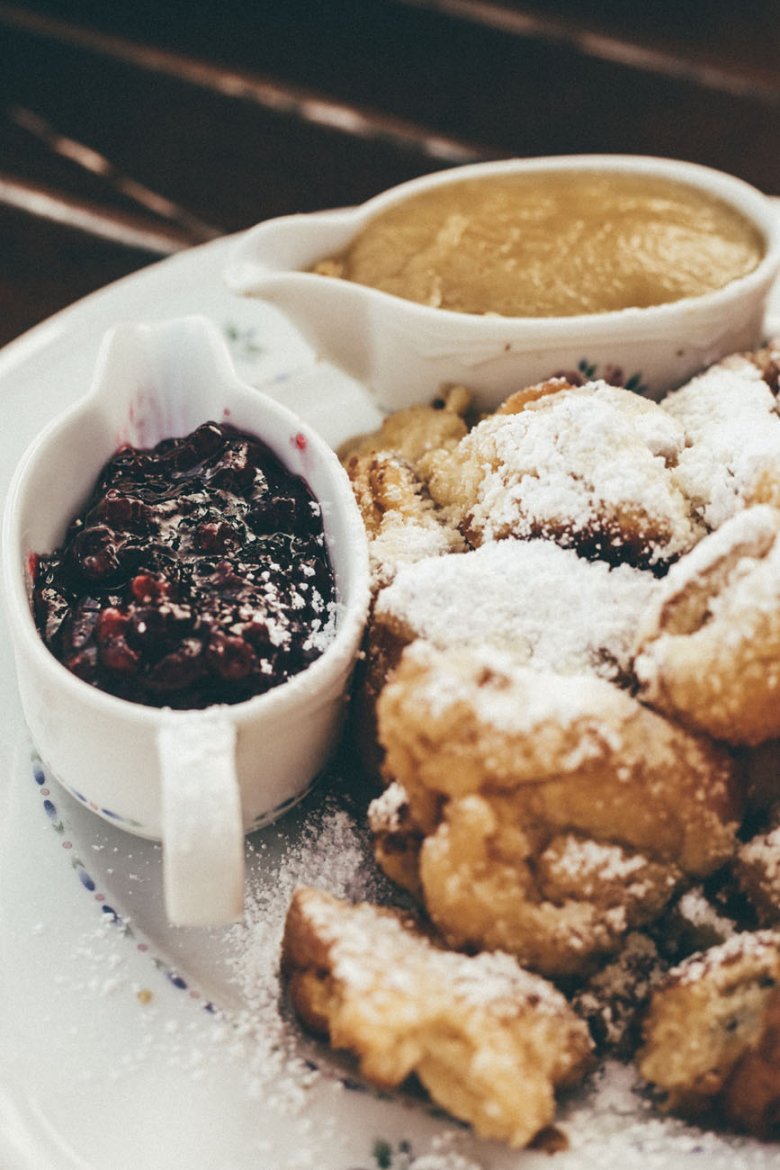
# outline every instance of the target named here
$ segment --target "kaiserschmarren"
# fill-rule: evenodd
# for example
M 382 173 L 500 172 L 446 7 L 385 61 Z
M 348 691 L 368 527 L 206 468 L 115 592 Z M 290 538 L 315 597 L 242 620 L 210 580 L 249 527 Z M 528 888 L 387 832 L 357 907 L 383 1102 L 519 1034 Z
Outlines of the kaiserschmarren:
M 446 388 L 432 404 L 400 411 L 341 452 L 369 535 L 374 588 L 371 612 L 352 708 L 351 734 L 371 772 L 365 813 L 377 865 L 415 915 L 341 901 L 309 888 L 295 894 L 283 944 L 292 1001 L 303 1021 L 355 1056 L 366 1079 L 386 1088 L 415 1075 L 437 1103 L 480 1133 L 522 1147 L 554 1118 L 555 1089 L 580 1082 L 597 1054 L 636 1062 L 661 1108 L 769 1138 L 780 1136 L 780 439 L 780 349 L 771 343 L 759 352 L 729 356 L 655 404 L 619 386 L 566 374 L 515 391 L 492 415 L 476 416 L 463 387 Z

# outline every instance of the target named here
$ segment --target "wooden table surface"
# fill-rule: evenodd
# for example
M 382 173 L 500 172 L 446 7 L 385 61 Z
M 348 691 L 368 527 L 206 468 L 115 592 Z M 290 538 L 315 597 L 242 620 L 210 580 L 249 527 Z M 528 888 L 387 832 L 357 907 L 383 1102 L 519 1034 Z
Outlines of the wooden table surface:
M 599 0 L 273 0 L 59 0 L 13 4 L 0 2 L 0 345 L 82 295 L 173 252 L 277 214 L 355 203 L 397 182 L 438 168 L 483 158 L 599 151 L 656 154 L 692 160 L 733 172 L 771 194 L 780 194 L 780 150 L 776 147 L 780 101 L 780 13 L 774 0 Z

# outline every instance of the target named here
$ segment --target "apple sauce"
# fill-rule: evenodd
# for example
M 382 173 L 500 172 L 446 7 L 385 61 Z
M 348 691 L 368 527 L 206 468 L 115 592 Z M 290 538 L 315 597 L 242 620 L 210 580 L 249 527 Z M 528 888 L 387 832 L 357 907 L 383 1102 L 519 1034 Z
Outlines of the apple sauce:
M 760 263 L 766 246 L 758 228 L 729 204 L 689 185 L 641 173 L 584 170 L 578 173 L 549 171 L 471 179 L 442 184 L 395 205 L 369 222 L 344 253 L 319 262 L 314 271 L 344 278 L 421 304 L 462 313 L 543 318 L 603 313 L 633 307 L 646 307 L 707 294 L 751 272 Z

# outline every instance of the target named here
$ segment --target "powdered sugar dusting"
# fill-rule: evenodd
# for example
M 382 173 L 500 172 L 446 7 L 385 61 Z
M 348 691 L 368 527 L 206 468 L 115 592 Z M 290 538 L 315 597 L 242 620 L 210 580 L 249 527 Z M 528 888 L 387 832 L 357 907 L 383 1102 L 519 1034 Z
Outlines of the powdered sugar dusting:
M 389 513 L 377 534 L 370 539 L 369 546 L 372 580 L 378 585 L 391 581 L 399 566 L 417 562 L 427 558 L 438 558 L 450 553 L 459 541 L 453 530 L 442 523 L 437 522 L 432 512 L 429 516 L 424 513 L 418 518 L 404 517 L 396 523 Z
M 558 527 L 575 534 L 604 528 L 606 516 L 620 527 L 622 516 L 644 517 L 641 527 L 657 532 L 660 542 L 651 559 L 665 559 L 688 550 L 697 538 L 687 504 L 668 465 L 684 445 L 683 427 L 658 407 L 599 381 L 542 398 L 517 414 L 491 416 L 481 422 L 461 441 L 458 456 L 479 470 L 475 502 L 470 507 L 469 524 L 487 541 L 510 534 L 526 538 Z
M 717 364 L 665 399 L 661 406 L 685 428 L 688 444 L 680 456 L 677 471 L 678 480 L 709 528 L 717 528 L 744 506 L 765 474 L 777 481 L 780 462 L 780 422 L 774 397 L 756 365 L 745 358 L 735 356 Z
M 285 1052 L 287 1031 L 278 1010 L 282 992 L 279 967 L 281 941 L 287 912 L 294 890 L 301 885 L 318 884 L 333 894 L 344 896 L 365 888 L 372 880 L 367 871 L 365 845 L 347 812 L 331 801 L 320 816 L 304 825 L 301 834 L 285 851 L 270 875 L 261 864 L 246 892 L 244 921 L 229 930 L 226 936 L 228 960 L 245 1006 L 232 1021 L 240 1028 L 249 1028 L 255 1033 L 264 1066 L 275 1076 L 283 1072 L 278 1061 L 291 1053 Z M 293 1072 L 300 1073 L 300 1068 L 294 1065 Z M 323 867 L 323 857 L 329 860 Z
M 680 899 L 678 905 L 678 911 L 682 918 L 698 929 L 705 929 L 715 936 L 727 939 L 735 933 L 736 927 L 734 921 L 719 914 L 714 906 L 704 895 L 700 888 L 694 888 L 685 892 Z
M 567 839 L 566 848 L 557 861 L 557 867 L 571 876 L 595 875 L 602 881 L 627 881 L 647 864 L 647 858 L 638 853 L 628 853 L 620 846 L 607 842 L 602 842 L 587 838 L 579 839 L 570 835 Z
M 533 670 L 521 665 L 509 654 L 493 649 L 470 648 L 466 668 L 456 673 L 449 659 L 444 669 L 430 645 L 419 640 L 406 650 L 407 658 L 431 667 L 427 678 L 420 686 L 419 697 L 434 718 L 444 716 L 458 708 L 472 710 L 478 723 L 515 736 L 532 735 L 545 725 L 567 728 L 577 727 L 568 758 L 561 759 L 561 767 L 579 767 L 591 756 L 603 753 L 605 744 L 615 751 L 621 747 L 619 731 L 620 720 L 632 706 L 632 700 L 610 683 L 580 675 L 560 675 Z
M 512 956 L 499 952 L 483 952 L 473 957 L 437 948 L 423 935 L 411 930 L 395 915 L 379 912 L 371 904 L 345 905 L 319 896 L 319 890 L 310 890 L 304 904 L 305 913 L 319 935 L 329 943 L 333 976 L 356 990 L 370 992 L 379 978 L 383 988 L 393 988 L 415 999 L 423 997 L 421 988 L 428 988 L 434 980 L 450 994 L 440 999 L 439 1008 L 444 1011 L 451 996 L 465 1006 L 502 1009 L 514 1012 L 523 1001 L 538 1011 L 556 1014 L 565 1011 L 566 1003 L 562 995 L 546 980 L 525 970 Z
M 568 673 L 593 673 L 608 679 L 628 670 L 631 647 L 639 618 L 654 598 L 659 583 L 649 574 L 625 565 L 611 569 L 605 562 L 587 562 L 571 551 L 544 540 L 494 542 L 469 553 L 451 555 L 401 568 L 392 584 L 380 593 L 376 607 L 376 620 L 398 623 L 441 648 L 452 644 L 499 645 L 539 669 Z

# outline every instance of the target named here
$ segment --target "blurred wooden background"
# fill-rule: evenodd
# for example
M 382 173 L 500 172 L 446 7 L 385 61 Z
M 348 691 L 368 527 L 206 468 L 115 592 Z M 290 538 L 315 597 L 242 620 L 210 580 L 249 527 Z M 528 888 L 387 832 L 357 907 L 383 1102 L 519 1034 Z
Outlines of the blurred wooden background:
M 650 153 L 688 159 L 732 171 L 771 194 L 780 194 L 780 8 L 775 0 L 599 0 L 254 0 L 35 0 L 20 4 L 0 3 L 0 344 L 93 289 L 173 252 L 276 214 L 353 203 L 406 178 L 442 167 L 483 158 L 597 151 Z

